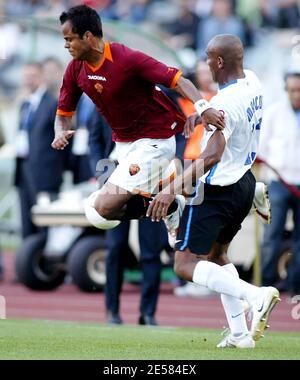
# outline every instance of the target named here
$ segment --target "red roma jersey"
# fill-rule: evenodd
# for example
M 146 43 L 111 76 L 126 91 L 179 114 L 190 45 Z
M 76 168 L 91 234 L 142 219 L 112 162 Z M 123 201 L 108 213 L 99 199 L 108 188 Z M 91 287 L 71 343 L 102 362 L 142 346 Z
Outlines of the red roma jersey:
M 165 65 L 141 52 L 133 50 L 119 43 L 105 43 L 103 58 L 97 68 L 90 66 L 86 61 L 72 60 L 69 64 L 65 72 L 59 98 L 57 115 L 72 116 L 75 112 L 78 101 L 83 92 L 87 94 L 95 104 L 98 110 L 104 117 L 112 129 L 114 141 L 128 142 L 143 138 L 168 138 L 177 133 L 182 132 L 185 118 L 175 105 L 155 84 L 160 84 L 166 87 L 174 88 L 182 73 L 177 69 Z

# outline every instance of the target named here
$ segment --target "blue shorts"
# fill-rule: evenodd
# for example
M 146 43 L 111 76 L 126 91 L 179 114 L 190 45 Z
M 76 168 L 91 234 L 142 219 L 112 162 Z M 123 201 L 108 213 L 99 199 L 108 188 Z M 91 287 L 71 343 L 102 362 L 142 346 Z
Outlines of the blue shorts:
M 241 224 L 251 209 L 254 196 L 256 180 L 251 171 L 249 169 L 237 183 L 227 186 L 216 186 L 203 183 L 204 189 L 204 199 L 201 204 L 192 206 L 186 206 L 183 213 L 180 224 L 175 246 L 175 251 L 184 251 L 187 247 L 192 253 L 205 255 L 209 253 L 214 243 L 227 244 L 231 242 L 234 237 L 241 228 Z

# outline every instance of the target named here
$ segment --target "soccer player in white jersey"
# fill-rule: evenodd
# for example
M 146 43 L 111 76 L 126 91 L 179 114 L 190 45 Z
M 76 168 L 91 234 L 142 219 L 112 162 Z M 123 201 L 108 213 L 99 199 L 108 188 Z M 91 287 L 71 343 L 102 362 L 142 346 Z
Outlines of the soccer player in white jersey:
M 254 73 L 243 71 L 243 47 L 239 38 L 232 35 L 218 35 L 209 42 L 207 49 L 207 62 L 212 72 L 214 79 L 219 85 L 219 93 L 210 101 L 212 106 L 224 112 L 225 118 L 225 129 L 221 131 L 214 128 L 205 134 L 201 155 L 202 167 L 195 161 L 191 170 L 187 170 L 154 198 L 148 210 L 148 216 L 157 221 L 164 217 L 169 204 L 173 201 L 176 194 L 186 192 L 182 186 L 198 180 L 196 195 L 184 210 L 179 229 L 175 246 L 175 273 L 184 279 L 209 288 L 221 294 L 222 302 L 230 328 L 230 333 L 217 347 L 254 348 L 256 340 L 263 336 L 270 312 L 279 300 L 279 291 L 272 287 L 257 287 L 239 279 L 238 272 L 227 256 L 228 246 L 241 227 L 241 223 L 250 211 L 255 191 L 255 179 L 250 170 L 256 155 L 262 118 L 262 104 L 263 100 L 260 82 Z M 245 300 L 252 306 L 253 316 L 250 333 L 249 333 L 241 300 Z M 204 200 L 200 203 L 198 197 L 204 189 Z

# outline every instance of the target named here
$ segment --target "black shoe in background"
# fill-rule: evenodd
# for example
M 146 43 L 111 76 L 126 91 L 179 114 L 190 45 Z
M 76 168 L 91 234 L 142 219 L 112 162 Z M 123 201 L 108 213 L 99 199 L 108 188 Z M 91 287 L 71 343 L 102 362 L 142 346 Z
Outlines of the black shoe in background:
M 299 301 L 300 303 L 300 289 L 292 289 L 288 291 L 290 299 L 291 298 L 292 298 L 296 297 L 294 302 L 298 303 Z
M 108 312 L 107 315 L 107 324 L 112 325 L 119 325 L 123 324 L 123 322 L 118 313 L 116 313 Z
M 139 318 L 138 323 L 140 325 L 157 326 L 158 326 L 158 325 L 154 317 L 154 316 L 141 315 Z
M 281 280 L 277 282 L 273 285 L 274 284 L 270 285 L 273 286 L 278 289 L 279 292 L 287 292 L 288 290 L 288 285 L 286 280 Z

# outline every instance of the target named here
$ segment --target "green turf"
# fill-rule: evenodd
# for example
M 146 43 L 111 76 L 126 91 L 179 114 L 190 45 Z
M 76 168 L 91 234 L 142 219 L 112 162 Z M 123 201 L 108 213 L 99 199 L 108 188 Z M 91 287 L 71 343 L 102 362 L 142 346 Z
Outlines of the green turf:
M 266 337 L 258 342 L 255 350 L 216 349 L 216 345 L 220 339 L 220 331 L 189 328 L 176 328 L 121 326 L 107 326 L 99 324 L 86 324 L 86 323 L 20 320 L 6 319 L 8 320 L 0 320 L 0 359 L 146 359 L 166 359 L 170 360 L 183 359 L 300 359 L 300 333 L 283 333 L 267 332 Z

